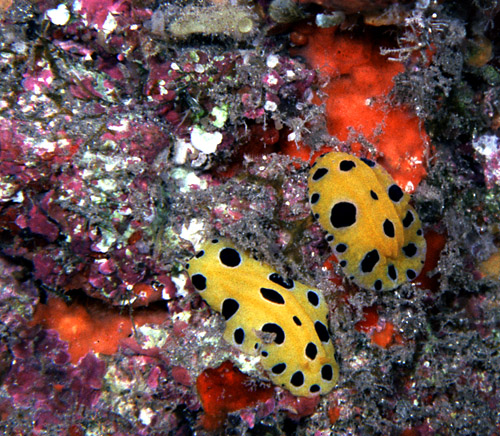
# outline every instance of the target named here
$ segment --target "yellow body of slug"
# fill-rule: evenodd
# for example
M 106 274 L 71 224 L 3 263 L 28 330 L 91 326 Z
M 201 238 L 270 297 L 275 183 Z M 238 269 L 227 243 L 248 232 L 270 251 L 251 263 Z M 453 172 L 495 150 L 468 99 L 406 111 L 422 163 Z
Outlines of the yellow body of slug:
M 308 182 L 309 190 L 309 199 L 314 216 L 328 233 L 327 240 L 333 248 L 343 270 L 348 277 L 362 288 L 378 290 L 395 288 L 405 282 L 414 279 L 420 272 L 425 261 L 426 244 L 418 215 L 409 202 L 410 198 L 381 166 L 367 159 L 361 159 L 345 153 L 331 152 L 319 157 L 311 169 Z
M 338 367 L 334 357 L 334 349 L 328 330 L 328 308 L 320 291 L 279 275 L 270 266 L 260 263 L 236 248 L 229 241 L 216 239 L 205 244 L 195 257 L 189 262 L 188 269 L 194 287 L 211 307 L 222 314 L 226 320 L 224 339 L 248 354 L 260 355 L 262 364 L 275 384 L 280 385 L 297 396 L 312 396 L 329 392 L 336 383 L 338 376 Z

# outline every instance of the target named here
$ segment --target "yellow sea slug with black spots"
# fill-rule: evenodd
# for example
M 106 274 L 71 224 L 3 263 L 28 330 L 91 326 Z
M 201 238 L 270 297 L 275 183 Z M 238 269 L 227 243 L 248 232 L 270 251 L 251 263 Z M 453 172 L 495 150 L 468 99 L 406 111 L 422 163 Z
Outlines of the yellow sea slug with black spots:
M 311 169 L 308 182 L 310 204 L 314 216 L 328 233 L 326 238 L 332 247 L 346 276 L 360 287 L 377 291 L 394 289 L 403 283 L 415 279 L 422 269 L 425 260 L 426 244 L 423 234 L 420 220 L 414 208 L 409 203 L 411 197 L 399 187 L 385 169 L 371 160 L 360 158 L 341 152 L 330 152 L 318 158 Z
M 190 277 L 194 287 L 211 307 L 222 314 L 226 321 L 224 340 L 248 354 L 261 356 L 261 363 L 274 383 L 283 387 L 295 395 L 308 397 L 328 393 L 336 384 L 338 377 L 338 367 L 334 355 L 334 349 L 328 328 L 328 308 L 321 291 L 293 280 L 284 278 L 268 265 L 259 262 L 233 246 L 228 240 L 215 239 L 204 245 L 187 266 Z

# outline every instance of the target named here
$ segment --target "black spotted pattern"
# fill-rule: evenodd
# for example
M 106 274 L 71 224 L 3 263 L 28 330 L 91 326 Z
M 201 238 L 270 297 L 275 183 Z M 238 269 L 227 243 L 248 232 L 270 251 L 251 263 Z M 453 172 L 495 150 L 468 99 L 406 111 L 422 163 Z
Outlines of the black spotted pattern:
M 273 303 L 282 305 L 286 303 L 283 297 L 280 293 L 273 289 L 267 288 L 262 287 L 261 289 L 260 287 L 260 292 L 263 298 Z
M 273 273 L 268 276 L 269 280 L 273 282 L 286 289 L 292 289 L 294 286 L 294 281 L 291 279 L 287 279 L 283 278 L 280 274 L 277 273 Z
M 317 307 L 319 304 L 319 297 L 317 293 L 311 290 L 310 289 L 307 293 L 307 297 L 309 302 L 315 307 Z
M 406 272 L 406 277 L 407 275 L 408 280 L 413 280 L 416 276 L 416 272 L 414 270 L 410 269 L 409 268 Z
M 296 316 L 292 316 L 294 317 L 292 318 L 294 322 L 297 326 L 301 326 L 302 324 L 301 320 Z
M 351 169 L 356 167 L 355 163 L 353 161 L 349 160 L 344 160 L 340 162 L 339 167 L 340 170 L 346 172 L 351 170 Z
M 261 352 L 261 356 L 266 357 L 268 357 L 269 353 L 268 352 L 264 350 L 264 351 Z
M 319 385 L 315 384 L 314 384 L 310 386 L 309 390 L 311 393 L 315 393 L 319 392 L 321 388 L 320 387 Z
M 375 162 L 366 158 L 360 158 L 360 160 L 364 162 L 367 165 L 372 168 L 376 165 Z
M 373 198 L 371 199 L 378 200 L 378 195 L 372 190 L 370 190 L 370 196 Z
M 409 243 L 409 244 L 403 247 L 402 246 L 402 250 L 405 255 L 406 256 L 410 258 L 415 256 L 417 252 L 417 246 L 413 243 Z
M 205 252 L 204 250 L 200 250 L 196 255 L 195 257 L 198 258 L 202 258 L 200 257 L 204 256 Z
M 399 186 L 395 184 L 392 184 L 388 189 L 388 193 L 389 197 L 392 201 L 396 203 L 400 201 L 403 198 L 404 194 L 403 192 Z
M 410 227 L 414 220 L 414 216 L 412 212 L 409 209 L 406 214 L 404 219 L 402 221 L 403 226 L 406 228 Z
M 397 271 L 394 265 L 392 265 L 392 264 L 388 266 L 388 275 L 391 280 L 396 281 L 397 279 Z
M 317 193 L 313 193 L 310 198 L 310 203 L 313 204 L 317 203 L 319 201 L 320 197 L 321 196 Z
M 395 236 L 395 231 L 394 224 L 388 219 L 386 219 L 383 224 L 383 230 L 386 236 L 392 238 Z
M 374 288 L 375 290 L 380 291 L 382 288 L 383 284 L 381 280 L 379 279 L 377 279 L 374 283 Z
M 200 274 L 194 274 L 191 278 L 194 287 L 199 291 L 204 291 L 206 288 L 206 278 L 204 275 Z
M 285 338 L 285 333 L 283 329 L 277 324 L 273 323 L 267 323 L 262 326 L 261 330 L 264 332 L 270 333 L 274 333 L 276 336 L 274 340 L 275 344 L 281 344 L 284 342 Z
M 339 202 L 332 207 L 330 217 L 330 221 L 333 227 L 337 229 L 351 226 L 356 223 L 356 219 L 357 211 L 356 207 L 353 203 L 349 202 Z
M 284 363 L 280 363 L 275 365 L 271 368 L 272 373 L 278 375 L 283 373 L 286 369 L 287 365 Z
M 293 386 L 298 387 L 302 386 L 304 384 L 305 378 L 303 373 L 301 372 L 303 371 L 296 371 L 292 376 L 290 380 L 290 382 Z
M 312 360 L 313 360 L 316 358 L 318 351 L 317 347 L 314 343 L 310 342 L 309 342 L 307 346 L 306 345 L 305 353 L 308 358 Z
M 331 381 L 333 378 L 333 369 L 331 365 L 330 364 L 326 364 L 325 366 L 324 364 L 321 370 L 321 375 L 323 379 L 327 381 Z
M 339 263 L 339 265 L 343 268 L 345 268 L 347 265 L 347 261 L 345 260 L 341 260 Z
M 362 273 L 368 273 L 372 272 L 376 265 L 379 261 L 380 260 L 380 256 L 377 250 L 375 249 L 367 253 L 366 253 L 360 265 Z
M 239 345 L 243 344 L 245 337 L 245 333 L 242 327 L 239 328 L 235 329 L 233 336 L 234 338 L 235 343 Z
M 232 248 L 226 247 L 221 250 L 219 254 L 219 258 L 222 264 L 228 267 L 237 267 L 241 262 L 241 257 L 237 250 L 236 250 Z
M 324 168 L 318 168 L 314 173 L 312 177 L 312 180 L 317 181 L 321 179 L 323 177 L 328 173 L 328 169 Z
M 340 243 L 336 245 L 335 250 L 339 253 L 344 253 L 347 249 L 347 245 L 343 243 Z
M 327 328 L 322 322 L 318 321 L 316 321 L 314 325 L 315 327 L 316 332 L 321 342 L 327 343 L 328 342 L 330 338 L 329 333 Z
M 237 312 L 239 308 L 239 304 L 236 300 L 231 298 L 228 298 L 223 301 L 222 308 L 221 312 L 226 321 L 230 319 Z
M 329 242 L 333 242 L 334 240 L 334 235 L 329 234 L 329 235 L 326 236 L 326 241 Z

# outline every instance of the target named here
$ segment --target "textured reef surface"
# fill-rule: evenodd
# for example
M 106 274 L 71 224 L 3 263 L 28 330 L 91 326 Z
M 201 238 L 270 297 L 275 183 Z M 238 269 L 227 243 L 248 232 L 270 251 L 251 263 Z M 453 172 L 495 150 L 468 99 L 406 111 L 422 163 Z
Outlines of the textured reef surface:
M 390 0 L 36 0 L 0 0 L 0 433 L 12 435 L 316 435 L 500 435 L 500 8 L 496 1 Z M 331 150 L 359 157 L 339 164 L 340 173 L 360 164 L 352 182 L 321 183 L 317 191 L 308 190 L 308 178 L 325 176 L 314 163 Z M 393 203 L 404 202 L 401 214 L 389 215 L 386 206 L 370 206 L 387 194 Z M 215 240 L 228 241 L 225 249 L 203 253 Z M 398 248 L 391 241 L 408 233 L 410 240 Z M 417 262 L 391 260 L 393 251 Z M 375 177 L 362 162 L 375 164 Z M 368 222 L 384 223 L 376 233 Z

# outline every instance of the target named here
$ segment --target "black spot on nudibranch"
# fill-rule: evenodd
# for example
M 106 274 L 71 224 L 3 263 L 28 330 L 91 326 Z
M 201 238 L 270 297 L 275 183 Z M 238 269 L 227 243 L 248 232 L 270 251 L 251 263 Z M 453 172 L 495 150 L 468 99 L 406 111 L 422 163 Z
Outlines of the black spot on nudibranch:
M 237 267 L 241 262 L 241 257 L 237 250 L 230 248 L 226 247 L 221 250 L 219 254 L 219 258 L 222 264 L 228 267 Z
M 214 244 L 218 243 L 220 241 L 217 239 L 213 239 L 210 241 Z
M 392 265 L 392 264 L 388 266 L 388 275 L 391 280 L 395 281 L 397 278 L 397 271 L 394 265 Z
M 311 385 L 309 390 L 311 393 L 315 393 L 320 391 L 320 389 L 321 389 L 319 385 L 315 384 Z
M 267 351 L 265 351 L 265 350 L 261 352 L 261 356 L 265 357 L 269 357 L 267 356 L 269 355 Z
M 263 325 L 261 329 L 263 332 L 272 333 L 276 334 L 274 341 L 277 344 L 281 344 L 284 342 L 285 338 L 285 333 L 283 329 L 277 324 L 273 323 L 267 323 Z
M 231 298 L 226 298 L 222 304 L 222 308 L 221 312 L 226 321 L 230 319 L 238 310 L 239 308 L 239 304 L 236 300 Z
M 403 226 L 406 228 L 410 227 L 414 220 L 414 217 L 412 212 L 408 210 L 406 214 L 404 219 L 402 221 Z
M 280 274 L 276 273 L 271 273 L 268 277 L 269 280 L 273 282 L 286 289 L 292 289 L 294 286 L 294 281 L 291 279 L 284 279 Z
M 244 328 L 237 328 L 234 332 L 233 336 L 234 338 L 235 343 L 239 345 L 243 344 L 245 337 L 245 333 L 243 329 Z
M 314 173 L 312 177 L 312 180 L 317 181 L 321 179 L 323 177 L 328 173 L 328 169 L 324 168 L 318 168 Z
M 322 322 L 318 321 L 316 321 L 314 325 L 315 327 L 316 332 L 321 342 L 328 342 L 330 338 L 329 333 L 327 328 Z
M 204 275 L 200 274 L 195 274 L 191 277 L 191 281 L 196 290 L 200 291 L 204 291 L 206 288 L 206 278 Z
M 406 257 L 412 257 L 416 255 L 417 251 L 417 248 L 415 244 L 413 243 L 409 243 L 409 244 L 401 248 Z
M 395 231 L 394 224 L 388 219 L 386 219 L 383 224 L 383 230 L 386 236 L 392 238 L 395 236 Z
M 404 195 L 403 191 L 401 189 L 398 185 L 394 184 L 388 188 L 388 193 L 389 197 L 392 201 L 396 203 L 399 202 Z
M 337 229 L 340 228 L 348 227 L 356 223 L 356 215 L 357 211 L 356 207 L 353 203 L 347 202 L 339 202 L 332 207 L 330 217 L 330 221 L 333 227 Z
M 283 373 L 286 369 L 287 365 L 284 363 L 280 363 L 275 365 L 271 368 L 272 373 L 278 375 Z
M 320 197 L 321 196 L 317 193 L 313 193 L 310 198 L 310 203 L 313 204 L 317 203 L 319 201 Z
M 410 269 L 409 268 L 406 272 L 406 277 L 407 275 L 408 280 L 413 280 L 416 276 L 416 272 L 414 270 Z
M 341 260 L 339 263 L 339 265 L 343 268 L 345 268 L 347 265 L 347 261 L 345 260 Z
M 319 297 L 317 293 L 311 290 L 310 289 L 307 293 L 307 297 L 309 302 L 314 306 L 317 307 L 319 304 Z
M 367 165 L 372 168 L 376 165 L 375 162 L 366 158 L 360 158 L 360 160 L 364 162 Z
M 326 236 L 326 241 L 329 242 L 333 242 L 334 240 L 334 235 L 329 234 L 329 235 Z
M 301 326 L 302 324 L 301 320 L 296 316 L 292 316 L 294 317 L 292 318 L 294 322 L 297 326 Z
M 372 272 L 374 268 L 380 259 L 380 255 L 376 249 L 375 249 L 367 253 L 366 253 L 360 265 L 362 273 L 368 273 Z
M 374 288 L 376 291 L 380 291 L 382 288 L 383 284 L 381 280 L 379 279 L 374 282 Z
M 339 253 L 344 253 L 347 249 L 347 245 L 342 243 L 339 243 L 335 248 L 335 250 Z
M 349 171 L 356 166 L 354 162 L 349 160 L 344 160 L 340 162 L 339 167 L 340 170 L 345 172 Z
M 329 364 L 327 364 L 323 366 L 321 370 L 321 375 L 323 379 L 327 381 L 331 381 L 333 378 L 333 369 L 331 365 Z
M 260 292 L 263 298 L 273 303 L 280 304 L 285 304 L 285 301 L 283 297 L 280 293 L 273 289 L 267 288 L 262 287 L 261 289 L 260 287 Z
M 378 200 L 378 195 L 372 190 L 370 190 L 370 196 L 373 198 L 371 199 Z
M 418 229 L 416 233 L 418 236 L 422 236 L 423 233 L 421 229 Z
M 200 257 L 204 256 L 205 252 L 204 250 L 200 250 L 195 256 L 197 258 L 202 258 Z
M 314 360 L 317 355 L 318 351 L 317 347 L 314 343 L 310 342 L 309 342 L 307 346 L 306 345 L 305 353 L 308 358 L 312 360 Z
M 301 371 L 296 371 L 292 376 L 290 380 L 290 382 L 293 386 L 298 387 L 302 386 L 303 385 L 305 380 L 304 375 Z

